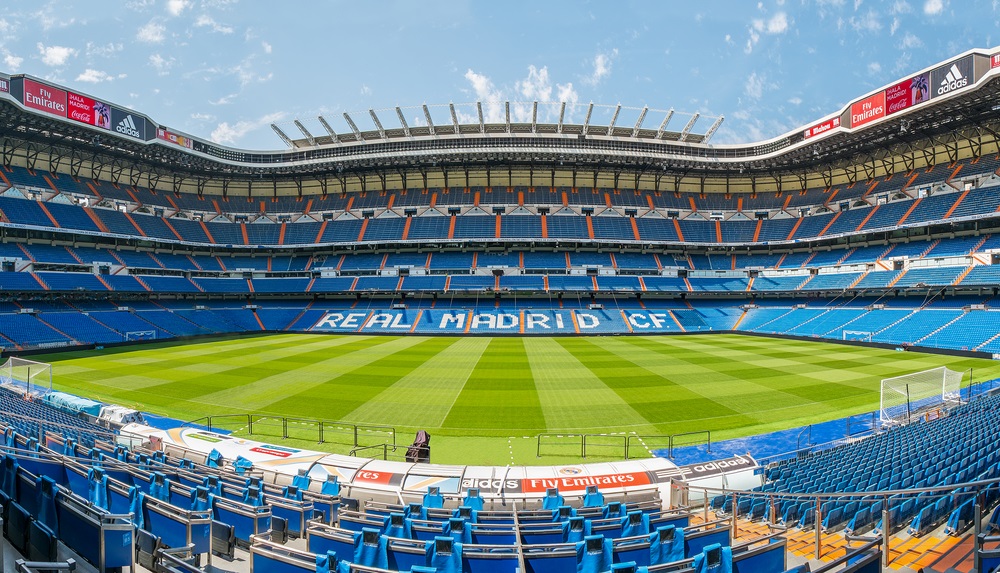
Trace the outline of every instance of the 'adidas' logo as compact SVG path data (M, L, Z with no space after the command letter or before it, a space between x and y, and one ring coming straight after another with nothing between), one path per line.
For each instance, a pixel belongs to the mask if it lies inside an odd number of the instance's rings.
M115 130L123 134L138 138L142 137L137 128L132 116L128 115L118 123Z
M941 83L941 85L946 85L961 79L964 77L961 72L957 66L957 64L953 64L949 70L945 78Z
M968 78L963 75L956 62L949 69L945 77L941 82L937 92L938 95L942 95L954 90L962 88L968 85Z

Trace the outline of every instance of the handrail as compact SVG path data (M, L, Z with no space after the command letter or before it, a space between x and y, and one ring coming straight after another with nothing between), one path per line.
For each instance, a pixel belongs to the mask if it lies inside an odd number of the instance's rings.
M852 548L848 547L845 555L825 564L816 570L812 573L825 573L833 570L837 567L843 564L874 547L878 546L880 550L883 542L882 538L877 538L870 541L864 545L856 548Z

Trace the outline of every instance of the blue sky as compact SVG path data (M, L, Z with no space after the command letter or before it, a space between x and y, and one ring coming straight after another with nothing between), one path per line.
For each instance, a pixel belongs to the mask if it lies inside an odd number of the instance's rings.
M632 107L617 123L631 125L642 106L727 117L713 143L756 141L796 129L835 111L857 96L973 47L989 48L998 40L999 0L863 0L665 1L424 1L284 2L236 0L130 0L122 3L54 1L5 9L0 16L0 71L35 75L143 112L162 125L235 147L274 150L285 146L268 126L274 121L293 134L292 119L326 116L338 131L348 131L341 114L348 110L363 130L371 126L366 109L497 100L591 102ZM650 114L643 125L656 128L663 116ZM396 124L393 111L379 113L385 125ZM407 109L407 121L421 123L417 109ZM583 115L581 106L571 109L578 123Z

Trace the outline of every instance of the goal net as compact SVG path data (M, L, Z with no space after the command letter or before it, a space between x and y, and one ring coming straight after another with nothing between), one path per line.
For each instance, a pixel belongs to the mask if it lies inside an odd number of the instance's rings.
M7 385L13 385L26 392L39 391L50 391L52 387L52 369L50 364L15 357L11 357L0 368L0 383Z
M125 341L131 341L152 340L156 339L156 330L147 330L145 331L131 331L125 333Z
M945 366L933 369L882 380L880 398L880 420L883 426L905 425L926 411L943 406L957 405L961 402L960 387L965 373L951 370Z
M861 341L870 342L872 337L873 332L863 331L859 331L843 330L842 333L843 340L848 341Z

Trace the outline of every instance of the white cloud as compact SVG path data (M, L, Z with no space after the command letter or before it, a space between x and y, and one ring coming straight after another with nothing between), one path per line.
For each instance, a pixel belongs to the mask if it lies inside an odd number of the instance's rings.
M209 27L214 32L225 34L232 34L234 30L231 26L228 26L217 23L214 19L207 15L203 14L196 19L195 27Z
M944 8L944 4L943 0L926 0L923 9L925 14L931 16L940 14Z
M764 82L764 76L758 76L756 72L753 72L747 79L745 86L745 92L748 97L752 99L759 99L763 96Z
M609 52L596 54L593 60L593 69L589 77L584 79L584 83L591 85L596 85L611 74L613 61L617 58L619 53L617 47Z
M555 101L567 103L565 122L570 120L580 96L571 82L565 84L553 83L546 65L540 68L532 65L528 69L527 77L515 82L511 97L504 90L496 86L488 76L469 69L464 76L469 83L477 101L482 102L484 122L493 123L501 123L505 121L505 110L503 102L511 100L515 102L551 102L555 93ZM529 103L511 103L511 120L518 122L530 121L533 105ZM545 106L539 105L539 121L555 121L560 106ZM459 109L458 114L461 123L478 123L478 115L465 113Z
M85 71L77 76L76 81L88 83L102 83L100 82L114 81L115 77L103 71L87 68Z
M754 47L759 41L762 34L775 35L783 34L789 29L790 25L787 14L781 10L768 19L760 18L752 19L748 32L749 36L743 52L748 54L752 52Z
M788 28L788 22L786 12L778 12L773 17L768 20L766 30L767 34L780 34L785 32Z
M193 113L190 117L197 121L212 121L216 118L214 115L202 113Z
M901 48L906 49L910 49L917 48L923 46L923 43L921 39L915 35L908 32L904 34L901 44Z
M155 4L155 0L130 0L125 3L126 8L137 11L145 10Z
M150 65L156 70L159 75L165 75L169 73L169 70L173 65L175 61L172 57L168 59L158 53L150 55L148 60Z
M11 72L15 72L19 70L21 65L23 62L23 58L14 55L10 53L4 53L4 62L7 67Z
M167 11L170 15L175 17L180 15L185 10L191 6L191 0L167 0Z
M788 102L789 103L797 106L802 104L803 100L799 97L796 96L789 99Z
M565 102L571 110L579 102L579 95L574 88L572 82L565 84L557 84L557 99L561 102Z
M876 33L882 30L882 26L877 13L873 10L869 10L865 14L859 17L851 17L849 23L854 30L860 33Z
M371 88L366 84L362 84L360 91L361 96L369 96L373 93L372 92Z
M110 57L123 50L125 46L121 43L110 43L102 45L98 45L91 42L87 42L85 48L85 52L88 57Z
M66 28L76 23L75 17L68 16L51 3L49 3L40 10L30 15L41 24L43 31L48 31L55 28Z
M899 18L894 17L891 24L890 29L890 35L894 35L899 28L901 24Z
M470 83L477 99L481 101L498 101L502 99L502 95L496 89L493 84L491 79L483 74L478 73L469 68L464 76Z
M896 0L893 5L890 11L894 14L900 14L909 13L913 10L909 3L905 0Z
M272 52L272 45L267 42L262 42L262 47L265 53L267 54L271 54Z
M788 18L785 12L781 11L776 13L770 19L752 19L751 24L753 30L773 35L785 33L789 26Z
M881 72L881 67L880 63L876 62L872 62L868 64L867 69L869 74L873 75L877 74Z
M166 34L166 27L157 21L153 20L139 28L137 32L136 37L140 42L154 44L163 42Z
M215 100L211 100L207 103L214 106L223 105L227 105L233 102L239 94L237 93L232 93L221 97Z
M231 125L227 122L220 123L211 133L210 139L218 143L222 143L235 144L246 135L251 132L278 121L282 120L286 114L282 112L268 114L256 119L247 121L243 120Z
M549 101L551 96L552 88L547 67L538 69L533 65L529 67L528 77L523 80L519 80L516 85L516 90L521 94L523 101Z
M745 54L750 54L757 43L759 41L760 35L753 27L749 31L749 35L744 50Z
M72 48L61 46L48 46L48 47L38 42L37 46L43 63L52 67L58 67L64 65L69 59L77 54L77 50Z

